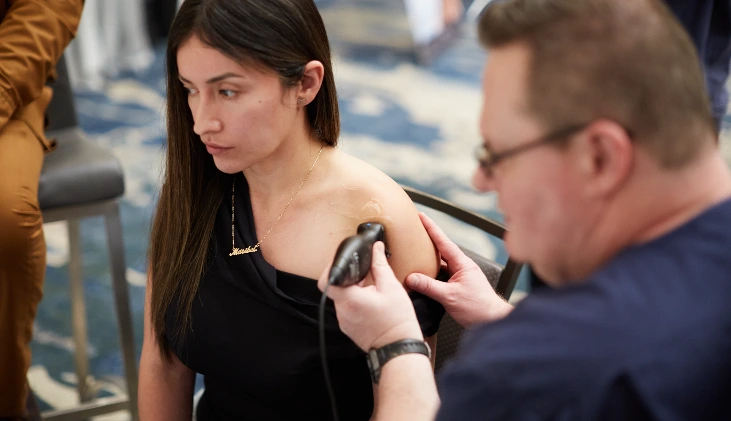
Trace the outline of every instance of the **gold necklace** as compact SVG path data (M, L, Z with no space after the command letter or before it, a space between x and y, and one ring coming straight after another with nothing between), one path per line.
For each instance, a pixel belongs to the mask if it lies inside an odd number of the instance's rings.
M228 256L233 256L257 252L261 244L280 220L292 201L306 182L319 158L324 145L320 149L316 158L304 179L290 199L274 223L269 229L264 236L256 245L247 247L242 249L235 247L234 236L235 225L234 222L234 189L235 181L232 185L232 199L231 197L232 205L232 251Z

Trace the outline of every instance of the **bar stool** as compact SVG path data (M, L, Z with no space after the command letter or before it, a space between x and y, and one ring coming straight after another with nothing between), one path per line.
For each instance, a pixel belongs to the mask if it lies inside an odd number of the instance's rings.
M39 200L44 222L67 221L70 247L69 271L76 372L81 405L75 408L49 411L42 414L44 419L58 421L83 420L96 415L128 409L134 421L138 419L137 402L137 367L127 282L119 204L119 198L124 194L124 179L120 164L110 151L86 138L79 126L65 63L63 57L57 66L58 78L53 84L54 96L48 110L49 125L46 134L49 139L57 139L57 148L45 158L39 186ZM90 376L86 345L87 341L86 315L83 288L79 220L91 216L103 216L105 221L111 268L113 290L128 396L94 399L95 390Z

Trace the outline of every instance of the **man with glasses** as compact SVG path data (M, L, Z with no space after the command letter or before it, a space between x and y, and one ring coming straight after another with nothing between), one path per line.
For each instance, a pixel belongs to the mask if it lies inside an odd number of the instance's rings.
M505 0L491 4L479 21L480 40L490 51L483 78L482 144L478 149L479 166L472 182L479 191L496 191L509 229L504 242L512 257L528 263L553 287L534 292L513 308L493 292L480 269L425 216L421 218L452 275L446 284L415 273L406 278L407 287L437 299L457 322L470 329L456 359L441 372L438 393L417 320L407 295L390 270L380 242L375 245L370 281L353 287L330 287L327 294L334 300L340 327L365 351L378 389L377 420L556 420L731 419L731 310L731 175L717 148L717 130L705 92L704 79L690 38L661 0ZM323 276L318 286L323 290L328 277Z
M717 128L721 130L728 102L728 94L725 87L731 64L731 2L727 0L665 0L665 2L691 36L697 51L704 75L712 112ZM530 282L532 290L546 285L530 270Z

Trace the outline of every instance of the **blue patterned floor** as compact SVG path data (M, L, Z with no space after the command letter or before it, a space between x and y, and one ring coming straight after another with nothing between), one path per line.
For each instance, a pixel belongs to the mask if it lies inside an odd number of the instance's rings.
M404 60L402 55L386 52L346 58L338 56L335 68L342 114L342 149L375 165L398 181L445 198L482 214L500 219L494 208L494 196L475 194L468 183L475 165L470 152L479 139L477 122L480 103L479 77L485 54L479 47L470 29L430 66L423 67ZM162 51L159 47L153 66L143 74L121 77L108 84L103 93L84 92L77 95L77 106L81 125L94 140L113 149L123 163L127 188L121 212L138 353L142 342L142 319L147 245L156 192L161 178L164 92ZM29 378L43 408L72 406L76 400L67 270L68 250L64 223L53 223L45 226L48 248L48 264L44 298L39 308L32 347L33 357ZM100 218L82 221L84 270L89 330L90 368L105 395L123 393L117 385L122 374L103 225ZM456 240L474 250L480 250L500 261L505 259L500 243L479 235L444 217L436 221ZM99 420L127 420L127 414L119 413L95 418ZM724 136L724 151L731 159L731 144L727 130ZM731 125L727 116L726 129Z

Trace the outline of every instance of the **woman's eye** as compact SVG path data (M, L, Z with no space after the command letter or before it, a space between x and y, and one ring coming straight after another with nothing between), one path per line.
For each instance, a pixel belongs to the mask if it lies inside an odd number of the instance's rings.
M197 90L193 88L185 87L184 87L187 92L189 95L193 95L197 93Z
M226 98L233 98L236 94L236 92L232 90L220 90L219 93Z

